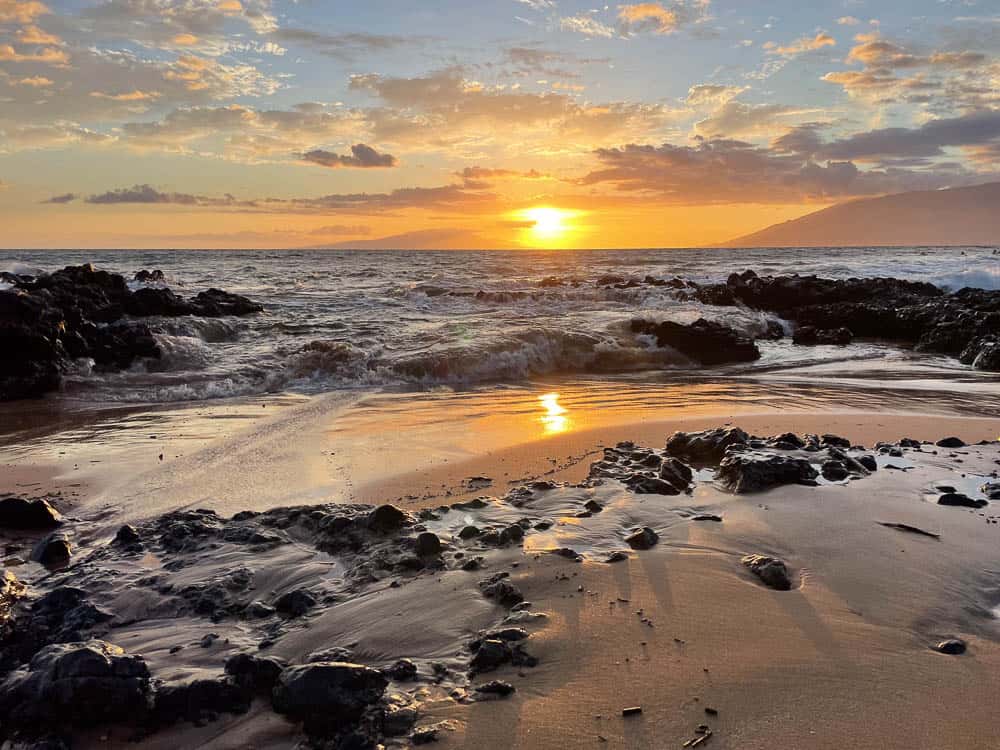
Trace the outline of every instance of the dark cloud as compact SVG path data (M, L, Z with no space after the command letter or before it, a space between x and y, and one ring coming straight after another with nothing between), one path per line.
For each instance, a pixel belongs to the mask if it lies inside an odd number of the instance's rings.
M328 151L317 149L306 152L301 157L303 161L330 168L390 168L399 165L396 157L387 153L381 153L366 144L356 144L351 147L352 155L341 155Z
M860 133L822 145L816 152L823 158L862 160L879 160L896 157L926 157L942 155L946 147L980 146L1000 141L1000 110L978 111L956 117L931 120L917 128L886 128Z
M599 149L594 153L602 166L576 182L581 185L612 184L620 191L641 195L648 199L685 205L723 203L789 203L807 200L829 200L918 189L929 189L984 181L984 175L943 164L929 170L890 168L862 170L850 160L818 162L800 154L757 146L736 140L699 140L694 146L630 144L616 149Z
M160 205L168 204L194 207L237 208L254 208L258 206L257 201L242 201L229 194L219 197L212 197L180 192L163 192L146 183L130 187L111 190L103 193L91 195L84 199L86 203L97 205L133 204Z
M48 204L66 204L75 201L79 196L74 193L67 193L54 196L42 202Z

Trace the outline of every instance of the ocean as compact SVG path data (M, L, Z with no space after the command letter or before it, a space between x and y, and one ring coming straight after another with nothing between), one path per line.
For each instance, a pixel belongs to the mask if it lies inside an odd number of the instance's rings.
M720 320L750 334L762 332L771 316L739 308L714 307L680 299L675 289L645 285L625 289L596 284L608 275L631 279L679 277L699 282L722 281L732 272L751 268L759 274L816 274L828 277L887 276L931 282L946 288L1000 288L1000 257L990 248L927 248L655 249L607 251L138 251L6 251L0 254L0 270L32 272L88 262L131 278L140 269L162 269L169 287L186 296L212 286L247 295L265 306L264 314L238 319L175 318L152 321L164 358L139 364L120 374L96 373L83 361L67 379L61 399L89 404L186 402L280 392L310 394L353 389L495 388L539 378L584 377L603 389L619 380L696 379L703 376L685 359L628 330L631 318L691 322L699 317ZM886 344L859 343L846 347L796 347L787 342L761 342L763 357L757 362L712 371L742 378L766 375L774 381L807 377L819 367L827 378L866 378L866 373L884 380L993 382L994 377L976 373L947 358L917 355Z

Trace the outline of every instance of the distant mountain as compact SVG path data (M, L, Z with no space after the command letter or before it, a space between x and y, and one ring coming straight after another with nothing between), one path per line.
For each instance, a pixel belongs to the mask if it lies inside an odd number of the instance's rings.
M856 200L836 205L724 243L722 247L888 246L911 245L1000 245L1000 181L977 186L933 191L908 192L877 198Z
M315 246L307 249L345 249L402 250L419 249L442 250L465 249L481 247L483 242L479 235L463 229L430 229L365 240L352 240Z

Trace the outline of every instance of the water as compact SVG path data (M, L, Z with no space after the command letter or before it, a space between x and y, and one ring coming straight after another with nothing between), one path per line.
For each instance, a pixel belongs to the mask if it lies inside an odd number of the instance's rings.
M1000 258L985 248L827 249L784 250L476 251L459 252L247 251L63 251L8 252L0 255L0 269L24 272L86 262L132 277L138 269L163 269L169 286L185 296L213 286L244 294L266 305L264 314L241 319L178 318L152 321L164 355L161 361L139 363L125 373L97 374L84 362L67 378L63 398L91 403L120 402L149 403L189 401L282 391L313 393L343 389L454 386L515 383L539 377L575 376L607 380L645 373L692 375L692 363L628 331L632 317L690 322L699 317L718 319L751 334L762 332L769 316L748 310L712 307L680 300L672 288L645 286L633 289L598 288L594 282L602 276L681 278L702 282L723 280L730 272L750 268L761 274L814 273L827 277L886 276L928 281L947 287L1000 288ZM764 342L759 363L720 370L741 377L877 378L901 381L940 378L977 384L982 377L948 359L920 356L891 347L863 343L844 348L805 348Z

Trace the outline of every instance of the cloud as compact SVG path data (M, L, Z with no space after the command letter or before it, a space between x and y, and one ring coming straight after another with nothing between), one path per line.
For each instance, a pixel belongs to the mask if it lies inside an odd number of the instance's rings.
M665 5L661 2L647 2L635 4L628 4L619 6L618 20L623 34L633 34L647 32L664 35L674 33L684 25L705 22L709 17L710 0L692 0L688 2L678 0Z
M1000 109L969 113L956 117L931 120L916 128L886 128L860 133L824 144L818 153L825 158L874 161L904 157L930 157L942 155L947 147L977 147L1000 144Z
M795 57L805 53L836 45L836 40L825 32L819 32L815 36L800 38L787 45L782 46L772 42L768 42L763 45L767 53L788 58Z
M746 87L738 86L711 84L699 84L689 88L685 101L689 105L695 107L706 105L719 105L727 102L746 90Z
M836 22L840 25L849 26L858 25L862 22L857 18L853 16L847 15L838 18Z
M380 153L370 146L363 144L356 144L351 147L352 155L341 155L328 151L317 149L306 152L301 157L303 161L329 168L388 168L397 166L398 161L395 156L385 153Z
M592 15L586 14L580 14L573 16L565 17L561 18L559 24L561 29L577 33L589 37L611 38L617 35L616 29L595 19Z
M358 32L328 33L311 29L291 28L278 28L270 33L270 38L285 44L296 44L304 46L326 56L345 61L352 61L366 54L385 52L389 50L422 44L430 41L430 37L389 35Z
M699 140L694 146L630 144L619 148L596 150L595 155L601 166L576 182L583 186L610 184L620 192L642 196L645 200L685 205L740 203L789 203L824 200L982 182L984 176L955 166L933 170L917 170L894 168L861 171L852 161L829 161L823 164L802 156L730 139Z
M731 100L725 102L708 117L696 123L695 132L706 137L767 135L773 132L785 118L813 114L817 110L778 104L765 104L757 105Z
M36 0L0 0L0 22L14 22L22 24L27 24L51 12L46 5Z
M524 171L495 168L488 168L477 166L465 168L455 174L466 182L478 182L494 180L513 179L539 180L546 179L552 179L550 175L534 170Z
M76 200L79 196L75 193L67 193L54 196L42 202L46 204L67 204Z

